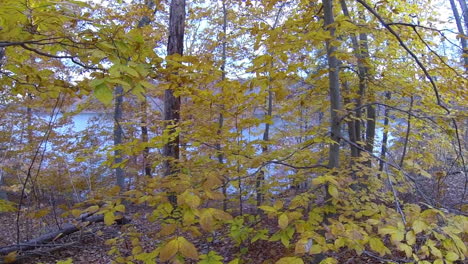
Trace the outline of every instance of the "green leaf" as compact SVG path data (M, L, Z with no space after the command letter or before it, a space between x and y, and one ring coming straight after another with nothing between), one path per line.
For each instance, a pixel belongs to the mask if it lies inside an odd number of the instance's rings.
M95 96L98 100L107 105L111 104L111 103L113 99L113 95L112 90L104 83L102 83L95 87L94 94Z

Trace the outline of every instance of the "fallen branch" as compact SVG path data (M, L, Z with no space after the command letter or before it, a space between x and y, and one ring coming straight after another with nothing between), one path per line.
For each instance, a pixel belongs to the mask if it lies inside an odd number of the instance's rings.
M76 232L80 230L81 227L78 225L67 223L60 229L56 231L50 232L33 239L26 242L8 246L4 247L0 247L0 255L6 255L9 253L16 251L24 251L31 250L38 247L42 247L46 244L50 242L55 241L61 238ZM92 215L81 219L81 223L85 224L88 223L88 224L101 222L105 221L103 215ZM121 219L116 220L117 224L125 224L131 221L123 216Z

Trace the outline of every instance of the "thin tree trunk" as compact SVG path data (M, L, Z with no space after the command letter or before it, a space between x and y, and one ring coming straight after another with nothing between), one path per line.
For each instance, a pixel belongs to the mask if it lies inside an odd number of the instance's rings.
M331 168L335 168L339 167L339 153L340 147L339 143L341 135L340 120L338 112L341 108L340 96L338 60L334 54L337 48L332 45L330 40L326 40L328 66L329 68L329 87L331 120L331 138L335 143L330 144L328 167ZM324 18L325 23L324 24L325 28L329 31L332 38L335 36L335 29L331 26L334 22L333 7L332 0L323 0Z
M459 0L460 6L461 6L462 14L464 21L465 27L465 31L468 35L468 8L466 0Z
M452 9L459 34L466 36L465 33L462 23L461 18L458 12L458 9L456 5L455 0L450 0L451 7ZM461 37L460 40L461 45L463 50L462 53L462 63L464 64L465 72L468 73L468 50L467 41L465 37ZM459 0L462 7L462 10L465 21L465 25L467 32L468 30L468 11L467 9L465 0Z
M148 135L147 108L147 101L146 96L144 100L141 104L142 117L141 118L141 140L143 144L147 144L149 139ZM145 176L151 177L151 173L152 169L151 168L151 164L148 159L149 155L149 147L145 145L143 152L143 164L144 172Z
M147 144L149 139L148 134L148 129L147 104L148 106L146 95L144 100L141 104L141 110L142 114L140 122L141 124L141 140L143 144ZM145 146L143 153L143 167L145 175L151 177L152 166L148 159L149 155L149 147ZM143 27L147 25L151 22L150 18L148 16L144 16L139 22L137 27L139 28ZM155 4L152 0L146 0L145 2L148 9L153 9Z
M123 161L121 149L119 151L118 146L122 144L123 132L121 125L122 117L123 90L123 86L118 85L115 90L115 96L114 119L114 128L113 132L114 140L114 147L116 148L114 151L114 163L119 164ZM125 185L124 170L119 166L115 168L116 181L117 187L118 185L123 192Z
M178 166L176 163L179 159L179 136L176 132L176 128L179 124L180 118L180 114L181 100L180 96L175 97L173 89L165 89L164 106L164 119L166 122L166 128L171 136L171 138L163 148L163 156L166 158L163 165L164 168L163 175L167 177L177 174L178 170ZM185 18L185 0L172 0L170 6L169 29L169 35L167 49L168 56L175 54L183 55L184 36ZM174 205L176 202L176 197L172 195L168 198Z
M356 115L357 119L354 126L355 130L355 143L359 145L358 142L362 140L361 131L361 110L362 102L366 94L369 93L368 88L368 68L365 60L369 58L368 49L368 39L367 34L361 33L359 36L359 41L356 36L352 34L351 37L354 53L357 59L358 63L359 91L359 96L356 102L356 106L357 110ZM375 122L376 114L374 105L369 104L366 108L367 115L366 130L366 141L365 150L371 152L373 151L375 136ZM344 15L351 19L345 0L340 0L341 7ZM375 99L374 98L373 94L368 94L371 102ZM371 162L367 163L370 167Z
M384 115L384 128L382 142L380 159L379 164L379 171L382 172L384 167L384 162L386 157L388 142L388 134L389 118L390 108L386 107L385 106ZM385 96L388 102L391 98L391 92L386 92Z
M411 130L411 114L414 100L413 96L411 96L410 101L410 106L408 111L407 124L407 128L405 136L404 147L403 145L403 150L399 164L400 168L403 168L404 160L406 156L408 144L409 142L409 137Z
M1 168L0 170L0 200L8 200L7 193L2 189L4 182L4 176L5 174L3 170Z
M355 122L352 120L348 120L350 121L347 121L348 130L348 134L350 141L354 144L350 144L351 156L355 158L359 156L359 150L356 145L353 145L357 143L356 137ZM349 85L347 81L343 81L342 85L345 91L349 94L350 90ZM348 96L344 96L344 104L347 105L351 102Z
M223 19L223 31L222 54L222 60L221 69L222 73L221 80L224 81L226 76L226 52L227 44L226 40L227 28L227 12L225 0L222 1ZM222 152L221 142L221 136L224 123L224 118L223 114L224 108L224 104L220 106L220 111L218 119L218 129L217 134L219 137L219 142L215 145L218 152L217 156L220 166L223 166L224 162L224 156ZM225 177L223 174L222 185L222 192L224 196L223 203L223 211L227 211L228 200L227 195L227 188L228 180L223 177ZM224 94L224 86L221 87L221 93Z

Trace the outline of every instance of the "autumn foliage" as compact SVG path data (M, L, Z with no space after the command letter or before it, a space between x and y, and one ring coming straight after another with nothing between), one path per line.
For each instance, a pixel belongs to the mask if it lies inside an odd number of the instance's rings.
M466 38L468 9L465 0L437 3L429 0L413 1L326 0L196 1L174 0L107 1L1 0L0 13L0 221L5 220L6 239L0 241L0 263L56 261L60 263L90 263L73 255L44 257L43 253L68 247L61 235L50 241L29 245L32 238L61 229L64 224L83 233L102 222L101 230L90 232L107 256L96 263L268 263L287 264L318 263L465 263L468 253L468 177L465 160L468 144L468 74ZM86 239L69 238L86 249ZM454 20L445 13L454 13Z

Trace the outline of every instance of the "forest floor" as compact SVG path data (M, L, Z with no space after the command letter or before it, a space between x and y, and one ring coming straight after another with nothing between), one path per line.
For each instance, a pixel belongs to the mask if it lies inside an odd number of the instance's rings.
M58 247L43 247L33 251L35 255L21 260L16 263L40 263L47 264L72 258L74 264L110 264L115 257L108 254L111 247L105 243L107 239L122 237L126 239L118 246L122 256L128 256L132 254L132 246L129 238L123 235L135 231L145 234L139 238L143 249L148 252L154 249L158 241L155 237L161 227L156 223L152 223L142 217L138 218L132 217L137 212L142 215L150 212L150 208L131 206L125 215L131 219L131 223L126 225L117 225L107 226L102 223L96 223L88 226L80 231L60 239L53 244ZM279 258L294 254L294 244L288 250L279 242L272 242L259 240L244 246L249 249L243 256L247 264L275 263ZM223 262L227 263L236 257L239 247L232 243L222 231L215 231L212 242L207 242L207 237L203 236L192 239L200 254L205 254L211 250L217 251L220 256L227 256ZM24 240L32 239L42 234L58 229L57 221L62 223L72 219L65 219L57 220L50 216L39 219L30 219L20 226L20 232ZM0 213L0 248L9 245L15 244L16 238L16 213ZM369 263L385 263L374 256L364 255L358 256L351 250L333 255L342 263L350 264ZM271 225L273 229L277 222L265 218L262 222L263 225ZM305 263L316 263L311 259L304 258ZM197 263L188 261L186 263Z

